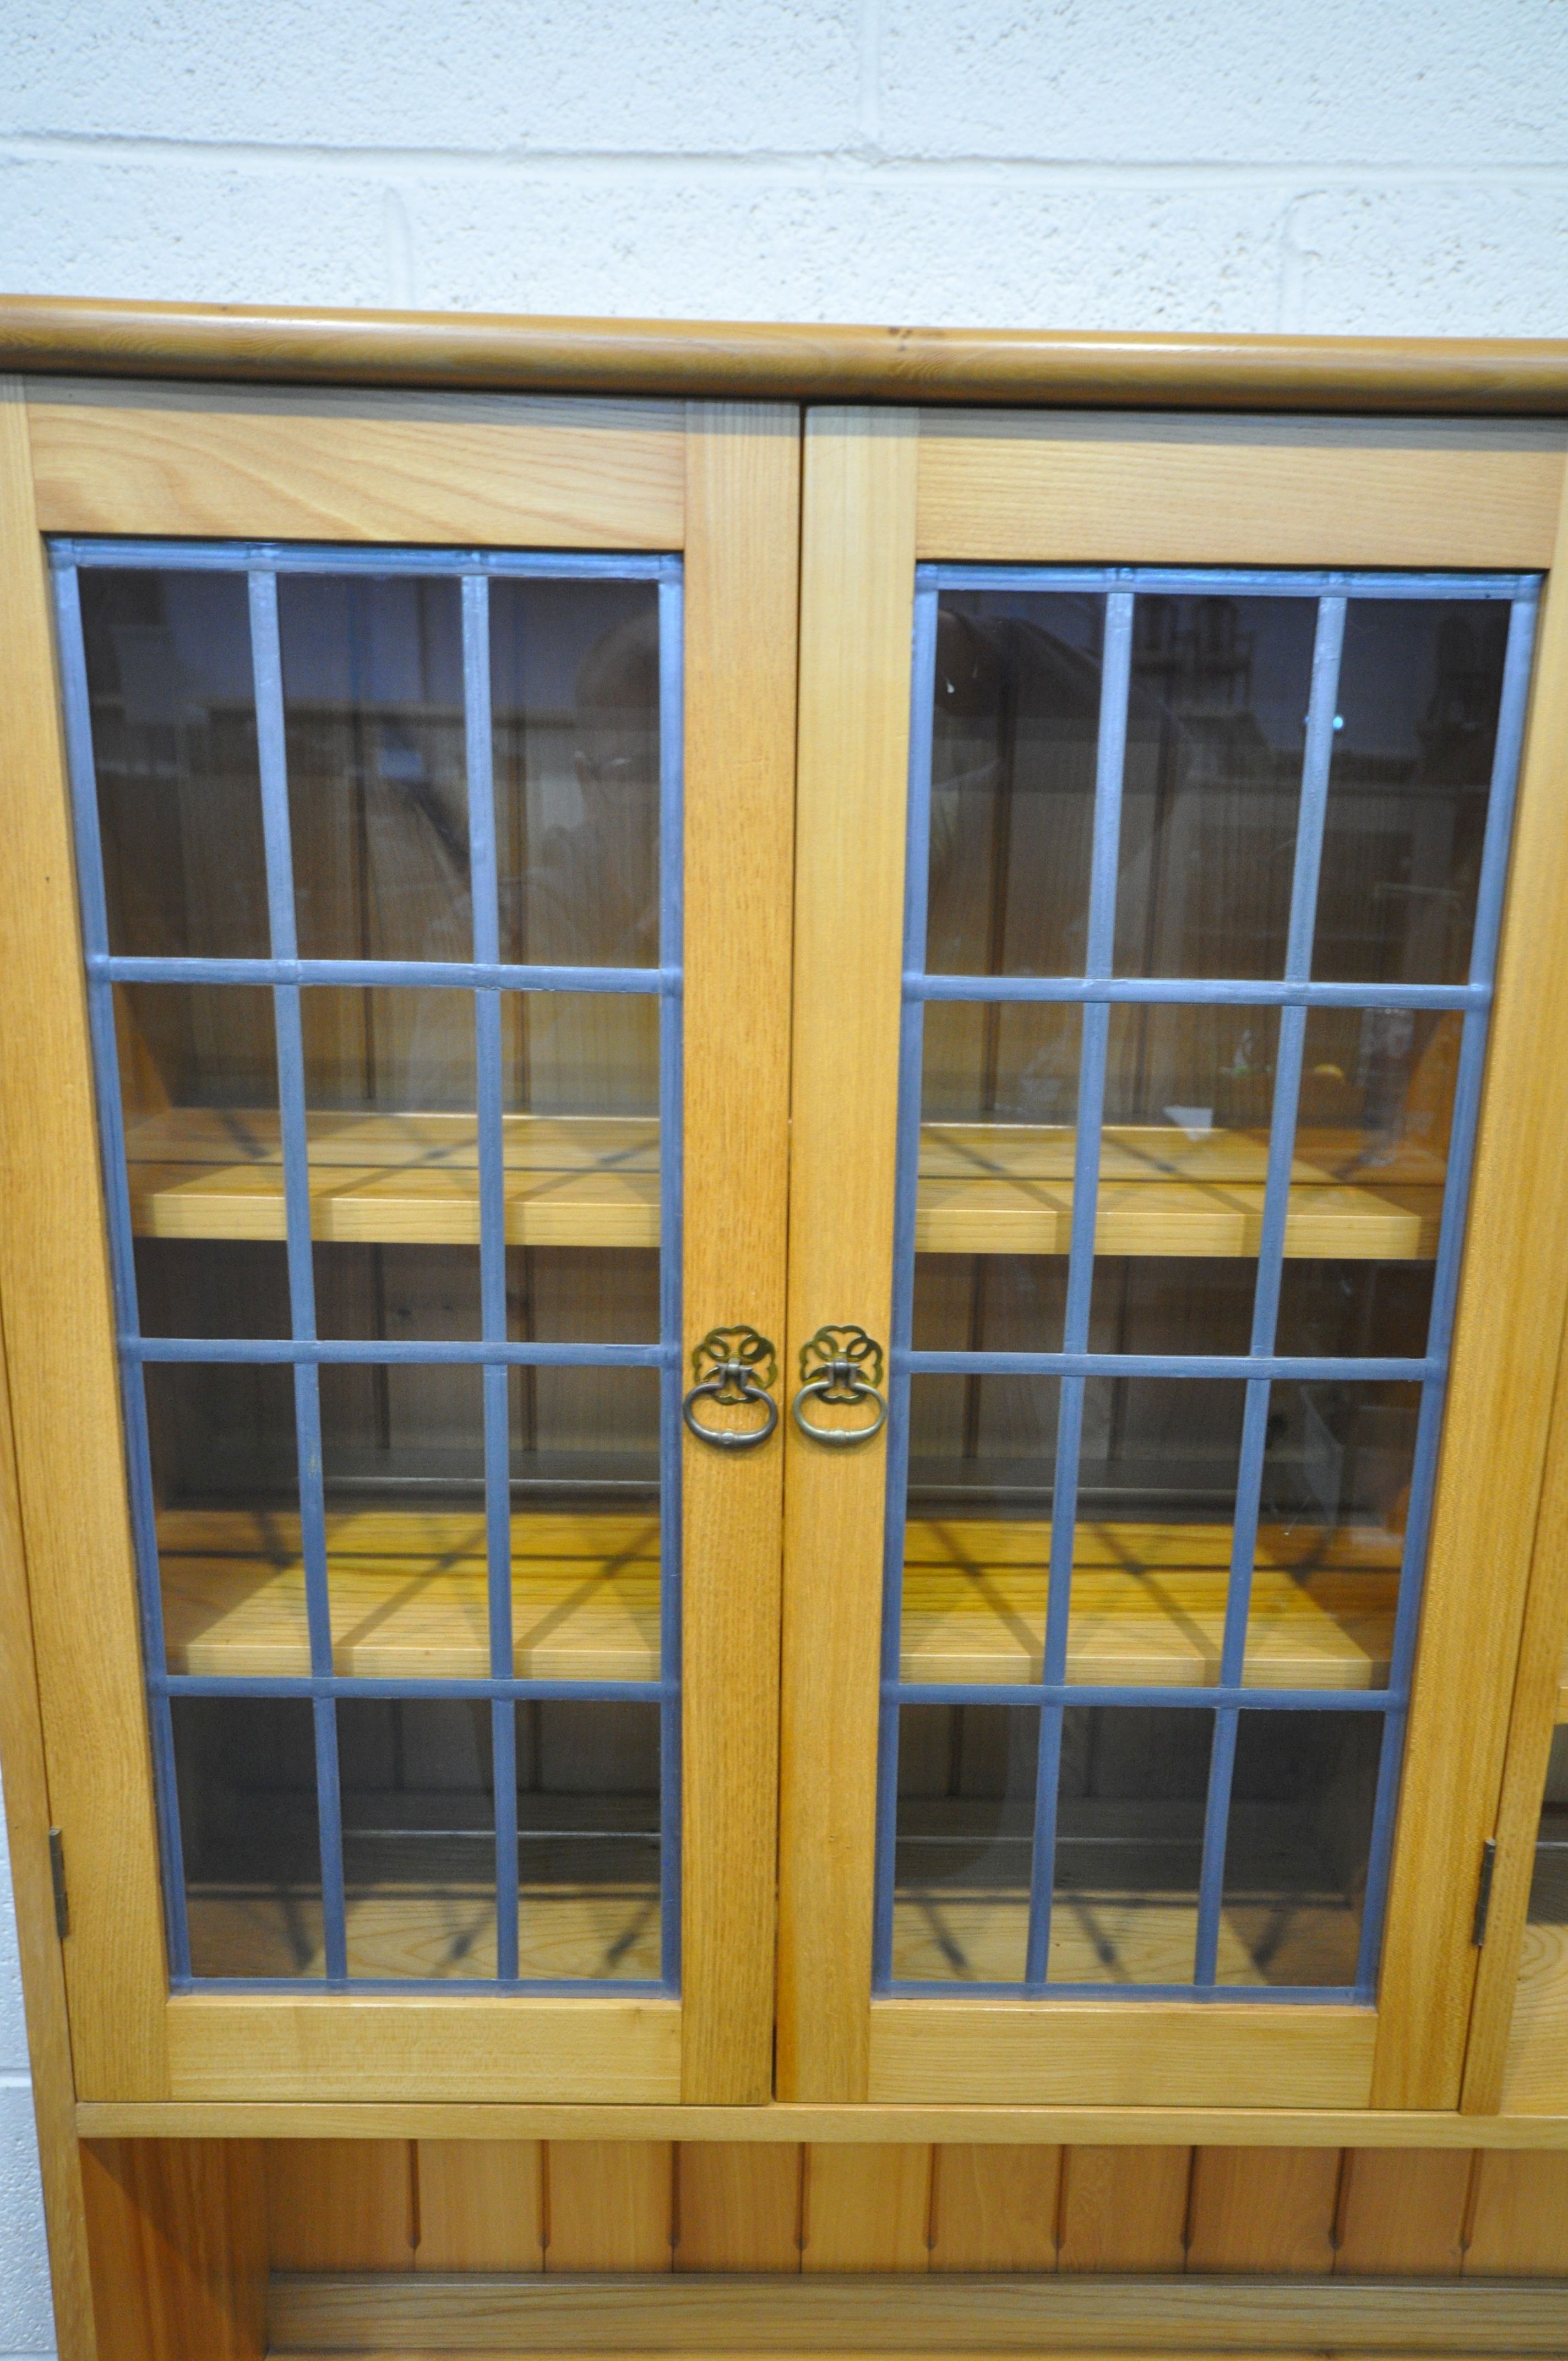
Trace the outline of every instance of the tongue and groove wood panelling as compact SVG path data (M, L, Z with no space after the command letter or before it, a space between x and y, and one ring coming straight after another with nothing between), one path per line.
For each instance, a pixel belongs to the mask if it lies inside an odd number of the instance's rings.
M266 2143L269 2259L274 2270L1068 2271L1395 2275L1568 2274L1568 2156L1550 2152L1018 2147L834 2144L388 2141ZM104 2143L103 2147L150 2149L175 2143Z

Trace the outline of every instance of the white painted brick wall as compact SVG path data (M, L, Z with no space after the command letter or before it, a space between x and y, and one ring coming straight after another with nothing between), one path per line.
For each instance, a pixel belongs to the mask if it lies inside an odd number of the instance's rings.
M0 13L0 286L64 293L600 313L1157 328L1506 335L1568 334L1568 0L23 0ZM0 2359L48 2345L36 2185L27 2157L24 2055L11 1937L0 1930Z

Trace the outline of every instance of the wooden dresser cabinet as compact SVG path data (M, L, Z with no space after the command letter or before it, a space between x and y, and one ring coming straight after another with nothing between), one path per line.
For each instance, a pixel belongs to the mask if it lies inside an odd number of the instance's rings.
M0 301L0 1730L64 2361L433 2350L1561 2351L1568 2301L1568 347L1007 335L290 314Z

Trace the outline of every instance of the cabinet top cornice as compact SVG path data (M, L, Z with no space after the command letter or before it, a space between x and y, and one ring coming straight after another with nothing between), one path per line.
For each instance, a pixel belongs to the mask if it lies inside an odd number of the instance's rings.
M0 294L0 368L19 371L319 384L852 402L877 401L1431 413L1568 413L1568 341L1159 334L622 320L150 302Z

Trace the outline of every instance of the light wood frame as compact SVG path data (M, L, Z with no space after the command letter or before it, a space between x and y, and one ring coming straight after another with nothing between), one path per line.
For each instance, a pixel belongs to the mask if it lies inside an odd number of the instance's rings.
M1544 627L1526 750L1429 1567L1378 2006L870 1999L875 1738L885 1445L830 1456L792 1438L786 1510L781 1885L780 2097L803 2102L1014 2102L1456 2108L1475 1959L1468 1940L1483 1840L1491 1830L1568 1285L1568 1233L1552 1213L1568 1146L1568 1099L1552 1086L1552 1050L1568 1017L1568 837L1562 828L1563 630L1560 598ZM1564 428L1250 418L1201 421L819 410L809 414L805 449L791 1345L823 1320L854 1320L884 1336L891 1274L894 1073L902 947L900 905L914 559L1543 567L1562 554ZM854 1145L826 1186L821 1161L831 1140Z
M9 869L26 887L5 895L0 1013L7 1214L0 1251L18 1476L52 1813L62 1832L74 1914L64 1950L77 2096L86 2099L373 2098L389 2073L433 2098L761 2102L770 2085L780 1486L778 1445L736 1460L688 1443L685 1472L684 1999L168 1994L69 826L40 534L57 532L685 551L687 651L685 1278L687 1332L743 1319L777 1336L782 1325L788 1028L783 995L790 920L798 416L784 407L287 391L234 392L11 382L6 387L1 592L9 626L4 752ZM757 990L738 1013L735 984L750 975Z

